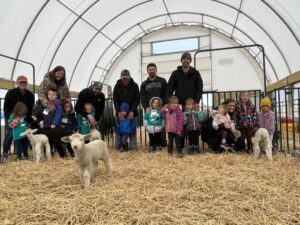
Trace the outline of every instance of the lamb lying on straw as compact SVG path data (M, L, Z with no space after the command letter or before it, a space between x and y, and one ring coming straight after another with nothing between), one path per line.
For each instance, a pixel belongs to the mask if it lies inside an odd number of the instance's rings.
M252 137L252 142L254 154L255 159L256 157L257 159L261 151L262 151L266 153L267 158L271 161L273 160L272 157L272 144L269 135L268 131L264 128L259 128L255 133L254 137Z
M46 135L42 134L38 134L34 135L34 133L39 129L33 129L35 130L29 129L28 128L25 132L21 133L21 136L27 136L31 144L33 151L33 160L40 163L41 157L44 158L44 147L46 151L46 156L49 161L51 158L51 150L48 138Z
M104 162L106 169L106 173L109 173L112 169L111 159L108 150L107 145L104 141L100 140L96 140L86 144L85 143L86 140L90 140L91 136L90 134L86 135L82 135L78 133L76 133L67 137L63 137L61 140L66 143L70 143L73 150L75 154L75 163L79 166L81 187L86 188L90 187L90 182L91 176L93 176L97 170L98 166L98 160L102 160Z

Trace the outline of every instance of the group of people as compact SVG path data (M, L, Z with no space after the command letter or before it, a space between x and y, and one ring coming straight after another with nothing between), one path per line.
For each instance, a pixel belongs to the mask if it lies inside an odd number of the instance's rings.
M167 146L168 154L172 155L175 141L177 157L183 157L182 149L188 139L188 155L194 155L199 153L199 139L201 134L203 141L207 142L210 147L216 151L227 150L245 149L245 138L247 142L247 148L251 149L251 136L257 126L268 128L271 137L274 130L274 113L270 112L271 104L269 99L262 99L262 113L257 114L255 106L251 103L249 93L245 91L240 93L240 100L237 105L233 99L228 99L215 110L210 118L206 119L206 114L201 111L199 105L203 91L203 83L200 73L194 68L190 66L192 59L190 53L186 52L181 55L181 64L171 75L168 82L163 78L157 75L157 66L153 63L148 64L147 68L148 78L142 83L140 88L131 76L129 70L125 69L121 71L121 76L114 87L113 92L113 100L116 113L115 126L115 146L118 151L136 150L137 146L136 139L136 118L140 102L144 110L144 125L149 135L149 146L148 151L152 153ZM38 128L38 133L47 135L50 143L62 158L66 156L65 146L72 156L74 154L70 145L64 146L60 139L77 131L83 134L89 133L91 129L96 128L97 123L102 116L105 105L105 97L102 91L103 86L99 81L92 82L90 86L79 92L74 111L71 101L71 96L66 80L66 73L64 67L58 66L45 75L38 92L38 100L34 108L34 95L27 89L29 80L24 76L17 77L16 83L17 87L8 91L5 97L4 106L6 133L3 145L3 151L2 162L7 162L8 154L12 140L14 140L17 155L17 159L28 159L28 139L21 135L27 128L36 124Z

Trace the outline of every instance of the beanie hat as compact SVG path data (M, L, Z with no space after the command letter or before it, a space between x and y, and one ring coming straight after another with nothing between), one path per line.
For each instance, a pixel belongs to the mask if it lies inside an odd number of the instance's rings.
M269 97L264 97L261 101L261 107L266 106L270 108L271 108L271 102Z
M191 54L188 52L184 52L181 57L181 61L184 60L182 59L186 57L190 59L190 61L192 61Z
M120 106L120 110L122 111L129 112L129 110L130 108L128 103L122 103Z

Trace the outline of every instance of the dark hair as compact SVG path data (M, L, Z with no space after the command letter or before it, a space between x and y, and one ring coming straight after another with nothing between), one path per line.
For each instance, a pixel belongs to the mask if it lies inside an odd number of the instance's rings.
M66 75L65 68L62 66L57 66L52 70L48 73L48 75L50 80L55 83L60 83L58 84L62 86L66 85ZM56 81L55 78L55 73L59 71L63 71L62 70L64 71L64 76L60 81Z
M152 63L149 63L147 66L147 71L149 67L155 67L157 70L157 68L156 64Z
M69 104L70 106L70 112L73 112L73 104L70 102L72 101L62 100L63 108L64 114L65 112L65 108L64 107Z
M22 102L18 102L14 107L13 112L12 110L12 114L16 116L17 117L21 117L28 112L28 109L26 105Z
M49 94L49 90L50 91L58 93L58 89L56 88L50 88L48 91Z
M222 104L225 104L226 105L230 103L235 103L237 102L233 99L231 98L229 98L225 100Z

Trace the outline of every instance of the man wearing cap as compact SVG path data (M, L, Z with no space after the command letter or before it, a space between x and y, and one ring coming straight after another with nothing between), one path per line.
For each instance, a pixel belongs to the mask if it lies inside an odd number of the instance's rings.
M168 82L168 97L172 96L175 90L175 96L178 96L179 102L183 107L185 104L185 100L189 98L193 98L195 102L195 109L199 108L199 103L202 97L203 87L203 82L200 73L194 68L190 66L191 60L192 62L191 53L186 52L181 55L181 66L178 66L176 70L172 72ZM184 138L185 137L181 138L182 147L184 147Z
M117 82L114 87L113 94L113 98L114 104L116 111L118 117L121 118L120 111L120 107L122 103L128 103L130 108L129 115L128 113L128 118L131 119L137 116L137 109L140 102L140 97L139 88L138 86L131 77L130 74L129 70L125 69L121 71L121 77ZM136 135L130 139L130 146L131 150L137 149L136 148Z
M102 92L102 83L97 81L93 81L90 86L90 87L84 89L79 93L77 103L76 101L75 109L76 113L77 113L89 119L90 125L94 126L99 120L103 113L105 102L105 96ZM84 104L86 103L91 103L95 109L95 116L90 115L90 113L88 116L84 109Z
M18 102L22 102L27 106L28 110L27 114L30 118L31 117L33 108L34 100L34 96L32 92L27 89L28 87L28 82L27 77L22 75L23 76L18 76L16 82L17 87L12 89L8 90L5 96L4 103L5 125L6 130L6 134L3 143L3 155L1 160L4 164L7 161L9 149L12 142L12 130L8 125L8 120L13 110L13 109Z

